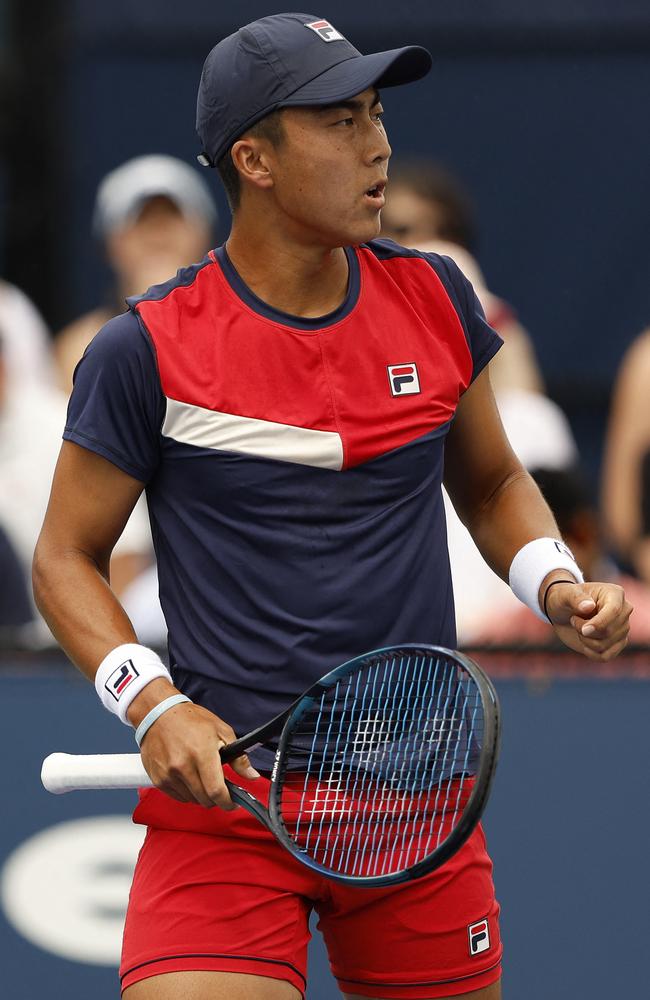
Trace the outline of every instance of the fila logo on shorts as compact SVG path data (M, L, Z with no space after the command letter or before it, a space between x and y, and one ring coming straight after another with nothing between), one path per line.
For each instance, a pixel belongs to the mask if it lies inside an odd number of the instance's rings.
M468 926L469 947L470 955L474 956L490 949L489 927L487 918L473 924Z
M110 674L105 683L105 688L117 702L122 694L132 680L139 676L139 672L135 667L131 659L124 662Z
M315 32L324 42L331 42L335 40L344 40L344 36L337 31L327 20L319 20L317 21L305 24L305 27L309 28Z
M406 364L388 366L388 374L391 393L394 396L420 393L419 377L415 363L404 363Z

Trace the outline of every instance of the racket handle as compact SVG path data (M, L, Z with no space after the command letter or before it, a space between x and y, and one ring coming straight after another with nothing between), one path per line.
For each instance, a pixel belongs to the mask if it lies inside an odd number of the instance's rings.
M53 753L44 760L41 772L42 783L46 790L55 794L61 794L69 791L91 789L126 789L152 786L152 782L144 768L139 754L115 754L73 755L65 753Z

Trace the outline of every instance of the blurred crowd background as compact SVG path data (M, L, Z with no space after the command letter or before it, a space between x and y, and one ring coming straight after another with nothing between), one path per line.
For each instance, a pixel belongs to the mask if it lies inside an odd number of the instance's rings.
M364 51L416 42L434 52L434 69L426 80L382 94L393 153L382 234L407 246L450 254L473 282L489 320L506 341L492 368L498 405L515 450L537 479L588 578L621 580L635 605L631 641L650 642L650 154L646 106L650 89L650 6L640 0L577 0L458 2L444 7L424 0L403 5L332 0L317 10ZM229 215L216 173L197 166L193 108L201 65L211 45L238 26L272 11L258 1L224 5L198 0L180 4L163 0L114 0L107 5L81 0L0 0L0 640L8 647L46 648L53 641L32 605L29 568L59 447L75 364L95 332L124 306L124 298L166 278L228 237ZM481 562L470 538L448 504L450 545L462 644L550 643L552 635ZM146 510L140 504L114 554L111 579L145 643L165 643Z

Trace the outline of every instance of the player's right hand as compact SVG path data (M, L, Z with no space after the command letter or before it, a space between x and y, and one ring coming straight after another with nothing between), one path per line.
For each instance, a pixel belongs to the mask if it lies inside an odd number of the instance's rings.
M201 706L185 702L173 707L160 716L145 734L141 747L142 762L154 785L177 801L197 803L206 807L218 806L227 810L236 808L230 797L224 778L219 752L220 747L234 741L237 737L232 728L216 715ZM167 681L161 679L148 684L129 707L129 720L136 726L152 707L164 699L179 692ZM243 755L234 760L231 765L240 776L249 780L260 776L253 768L247 756Z

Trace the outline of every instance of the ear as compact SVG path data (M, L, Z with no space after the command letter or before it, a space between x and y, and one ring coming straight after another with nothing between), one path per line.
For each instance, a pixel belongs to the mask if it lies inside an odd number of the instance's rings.
M239 140L232 145L231 156L235 167L238 171L242 180L260 189L270 189L273 185L272 161L268 151L268 143L252 137Z

